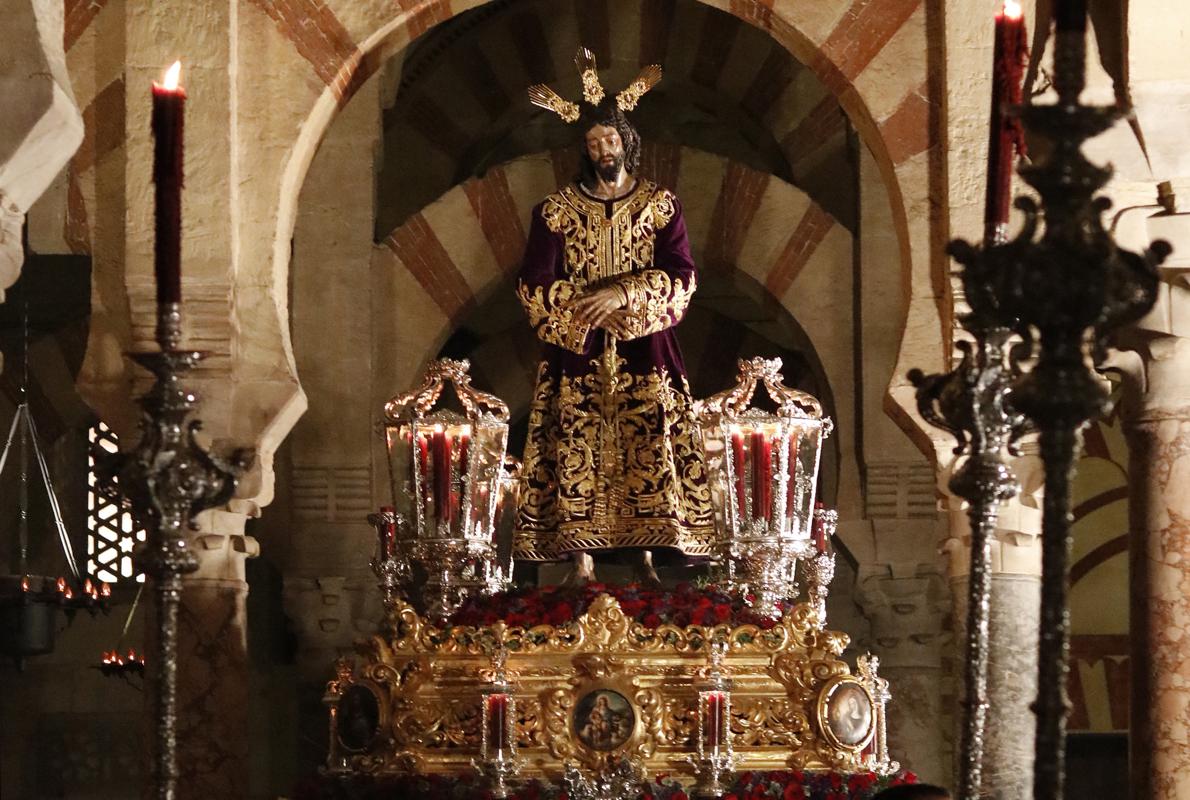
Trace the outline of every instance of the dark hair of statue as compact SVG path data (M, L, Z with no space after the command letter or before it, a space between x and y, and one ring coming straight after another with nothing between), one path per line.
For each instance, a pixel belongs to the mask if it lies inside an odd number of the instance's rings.
M601 125L615 128L619 134L624 148L624 168L630 175L635 173L639 163L640 153L640 135L612 99L595 108L584 104L580 124L584 137L593 127ZM597 171L587 152L585 140L581 147L580 166L578 179L584 186L591 187L596 185Z

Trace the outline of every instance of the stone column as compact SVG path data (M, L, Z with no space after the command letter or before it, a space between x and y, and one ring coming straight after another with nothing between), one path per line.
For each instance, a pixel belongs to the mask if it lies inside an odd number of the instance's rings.
M1167 212L1153 216L1153 210L1125 212L1117 223L1118 237L1127 247L1164 237L1176 248L1161 270L1160 295L1155 309L1116 342L1128 351L1117 354L1116 363L1126 375L1122 416L1130 453L1131 706L1131 769L1133 797L1172 800L1190 795L1190 638L1190 456L1190 310L1187 276L1190 272L1190 214L1172 213L1172 197Z
M178 800L204 800L215 797L231 800L249 797L250 756L252 749L249 739L249 671L246 604L248 589L245 572L245 560L258 554L257 541L243 533L247 515L225 511L209 511L198 518L200 528L190 543L201 564L198 571L185 577L182 601L179 611L178 686ZM148 614L149 638L155 637L155 614Z
M891 757L929 782L949 784L951 741L946 697L950 690L946 667L950 637L945 623L950 604L937 556L940 530L929 465L923 461L868 465L865 519L841 521L838 536L859 564L854 598L870 624L870 637L857 636L857 651L870 650L880 657L880 674L889 680L892 696L888 709L889 746Z
M989 659L987 693L989 706L984 743L982 793L988 800L1027 800L1032 797L1035 719L1029 707L1037 695L1037 661L1040 609L1040 545L1043 468L1036 454L1014 458L1010 464L1022 486L1019 496L1001 506L996 534L991 544L991 584L989 630ZM947 554L954 609L956 659L962 660L966 631L970 561L970 529L966 502L948 493L946 489L954 464L941 475L940 484L949 501L950 535L943 548ZM956 678L956 715L961 715L964 689L961 678ZM956 726L961 724L961 716L956 717Z

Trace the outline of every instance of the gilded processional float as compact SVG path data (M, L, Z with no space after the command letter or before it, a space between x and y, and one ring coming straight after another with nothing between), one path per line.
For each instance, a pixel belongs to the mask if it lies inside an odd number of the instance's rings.
M547 797L588 798L776 796L866 797L882 787L914 779L888 757L884 712L891 695L874 656L860 656L854 669L841 657L850 637L826 628L826 598L836 559L830 543L837 516L815 501L820 455L833 424L816 399L782 384L780 359L741 360L737 385L696 404L716 513L715 583L668 590L646 586L513 587L511 551L504 545L520 484L517 462L507 456L509 410L500 399L471 387L467 361L435 361L419 388L393 398L384 408L394 503L370 517L378 533L373 565L387 610L376 635L358 643L355 659L340 658L323 700L329 709L329 749L323 778L347 797ZM772 408L753 402L763 386ZM449 383L455 408L445 403Z

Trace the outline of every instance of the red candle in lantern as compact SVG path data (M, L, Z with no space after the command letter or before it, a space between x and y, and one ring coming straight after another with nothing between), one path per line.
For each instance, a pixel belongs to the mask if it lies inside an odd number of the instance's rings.
M456 447L459 472L461 477L467 474L469 465L468 460L469 456L470 426L463 426L457 438L457 443Z
M745 514L746 504L745 477L745 454L742 434L737 429L733 428L731 434L731 442L738 510L740 515Z
M771 442L763 432L758 430L753 432L751 436L751 453L753 464L753 519L768 519L771 513Z
M827 551L827 538L825 526L825 522L817 512L824 509L824 504L821 502L815 502L815 508L816 512L814 518L812 533L813 542L817 553L822 554Z
M798 459L798 445L800 433L798 427L792 427L790 431L787 460L785 468L788 476L786 490L786 501L785 514L786 518L793 518L796 511L795 501L796 495L796 482Z
M155 186L155 275L158 304L175 304L181 301L180 257L181 251L181 191L183 184L183 128L185 93L179 83L181 62L175 62L167 73L163 84L153 83L151 126L154 137L153 181Z
M509 695L502 693L494 693L487 697L488 716L487 721L487 737L489 750L496 753L503 753L509 744L508 712L509 700Z
M1024 131L1019 119L1009 114L1009 107L1022 104L1021 83L1027 55L1027 43L1024 21L1020 5L1014 0L1005 0L1003 10L995 16L995 31L988 164L985 204L985 244L996 244L1006 242L1011 196L1011 185L1015 162L1014 155L1025 153Z
M706 694L706 744L710 749L715 750L722 746L724 735L725 709L726 697L722 691L713 691Z
M431 439L431 453L433 462L434 484L434 500L436 513L439 520L449 522L451 513L450 494L451 481L450 444L450 439L447 433L439 426L435 426Z

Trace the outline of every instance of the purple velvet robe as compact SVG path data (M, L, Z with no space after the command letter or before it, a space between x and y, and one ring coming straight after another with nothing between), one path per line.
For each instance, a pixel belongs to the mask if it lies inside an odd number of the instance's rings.
M695 420L684 366L673 328L682 319L697 283L681 206L672 192L641 179L628 194L611 202L592 197L575 183L549 196L534 210L518 291L531 323L546 346L531 406L514 548L516 558L553 561L571 552L624 548L675 548L690 556L708 556L713 541L712 510L702 441ZM628 301L603 328L592 329L572 319L571 303L586 290L610 285L618 286Z

